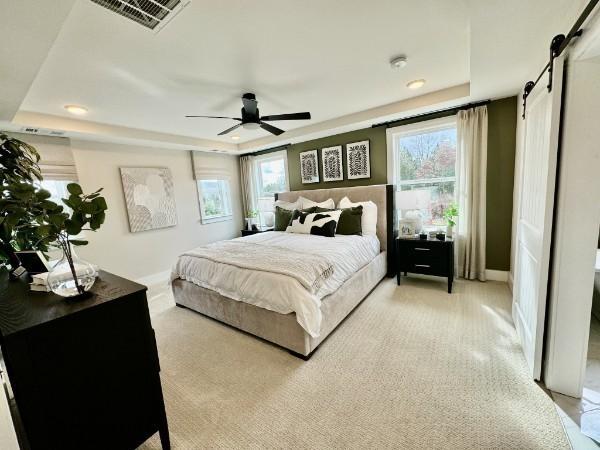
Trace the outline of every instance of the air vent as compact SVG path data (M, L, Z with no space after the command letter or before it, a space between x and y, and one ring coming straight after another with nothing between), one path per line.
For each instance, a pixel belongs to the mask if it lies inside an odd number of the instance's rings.
M161 29L186 6L190 3L191 0L91 0L91 1L140 24L152 30L157 31Z
M65 132L60 130L54 130L41 128L31 127L22 127L19 131L23 133L40 135L53 136L65 136Z

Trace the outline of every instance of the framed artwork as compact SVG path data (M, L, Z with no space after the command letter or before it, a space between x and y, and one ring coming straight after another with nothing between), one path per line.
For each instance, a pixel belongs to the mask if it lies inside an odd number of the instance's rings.
M331 147L323 148L321 152L323 180L325 182L343 180L342 153L342 146Z
M369 140L347 144L346 149L347 165L348 179L353 179L370 178L370 144Z
M303 184L315 183L319 182L318 159L317 154L317 150L309 150L311 151L300 152L301 179Z
M131 233L173 226L177 224L177 218L172 175L170 169L166 168L120 168L121 175Z
M405 237L414 237L416 233L417 223L417 219L400 219L399 224L399 230L400 236Z

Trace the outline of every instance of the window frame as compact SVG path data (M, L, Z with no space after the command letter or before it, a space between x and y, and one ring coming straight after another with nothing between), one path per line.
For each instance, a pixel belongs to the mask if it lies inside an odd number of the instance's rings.
M287 149L277 151L271 152L255 156L252 164L253 188L252 196L255 209L258 211L260 225L263 226L265 222L264 214L266 213L273 212L273 210L261 210L259 206L261 200L267 200L272 198L273 204L274 206L275 198L270 196L260 197L261 192L262 182L260 166L262 163L280 159L282 159L284 163L285 185L285 191L289 191L290 181L288 166Z
M267 162L282 159L284 163L285 181L285 189L289 192L289 174L288 167L287 150L283 150L255 156L254 160L254 167L255 193L256 204L258 204L258 200L268 198L265 196L261 196L262 179L261 176L260 165Z
M387 149L387 171L388 183L393 185L395 192L401 191L401 186L409 185L430 184L449 182L454 182L454 202L458 202L458 196L456 190L459 171L459 150L457 141L455 172L454 177L442 177L426 179L410 180L401 180L396 172L396 168L398 163L395 145L396 141L402 138L450 128L457 128L458 123L456 114L444 117L390 128L386 129ZM434 225L427 225L428 228L438 227ZM395 208L396 212L395 217L397 218L399 211Z
M201 224L208 224L233 220L233 211L231 193L231 185L229 177L221 176L213 176L207 175L196 179L196 184L198 196L198 200L200 209ZM223 203L228 207L224 215L213 216L206 216L204 212L204 202L202 184L205 181L214 181L226 183L226 197Z

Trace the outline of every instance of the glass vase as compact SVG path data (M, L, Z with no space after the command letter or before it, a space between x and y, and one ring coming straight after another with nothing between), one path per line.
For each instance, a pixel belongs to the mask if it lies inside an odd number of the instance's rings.
M48 275L47 283L50 289L56 294L65 297L73 297L82 295L92 287L98 275L96 268L90 263L80 258L71 250L72 262L72 267L64 251L62 259L51 269ZM76 275L76 281L73 275L73 271Z

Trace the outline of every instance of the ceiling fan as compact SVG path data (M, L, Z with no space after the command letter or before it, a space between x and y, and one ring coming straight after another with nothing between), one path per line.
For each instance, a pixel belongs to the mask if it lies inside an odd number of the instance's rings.
M240 127L252 130L261 128L275 135L280 135L285 131L265 122L269 121L288 120L310 120L311 116L310 112L306 112L265 116L260 117L255 94L247 93L242 96L243 106L241 110L241 118L237 118L218 116L186 115L187 118L206 118L229 119L235 120L241 122L225 130L217 135L225 135Z

